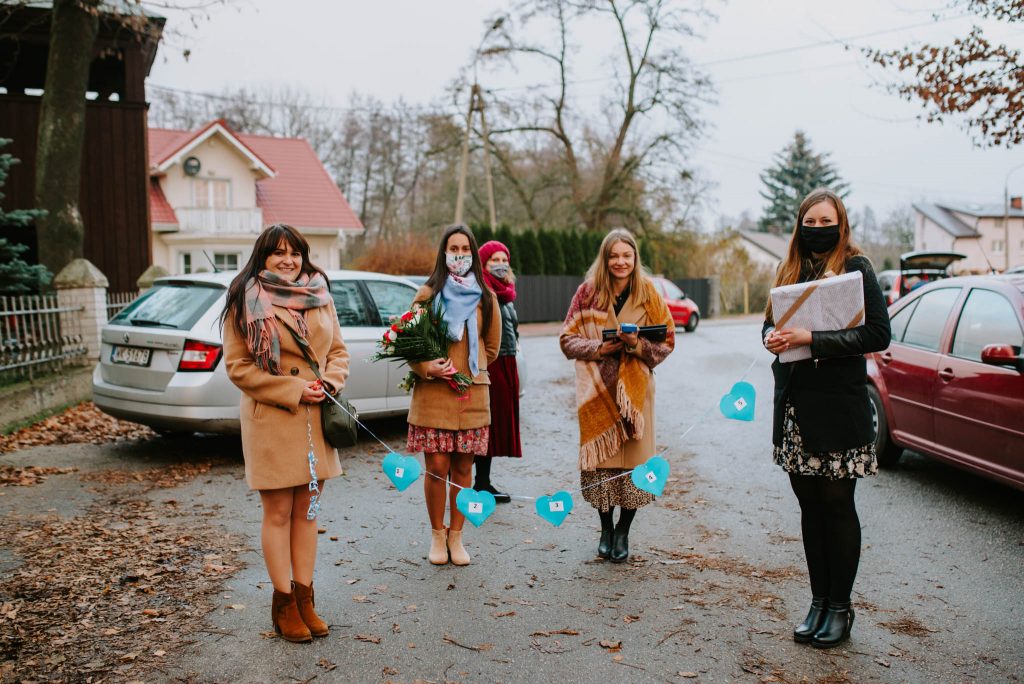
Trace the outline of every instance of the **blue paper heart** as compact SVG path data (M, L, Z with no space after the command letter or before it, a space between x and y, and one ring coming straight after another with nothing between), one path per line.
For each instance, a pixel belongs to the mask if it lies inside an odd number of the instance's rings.
M496 500L490 492L484 491L477 491L467 488L460 490L456 498L456 507L474 526L479 527L494 512L496 505Z
M573 508L573 500L570 492L564 491L559 491L552 495L539 497L536 502L536 511L539 516L557 527L562 524Z
M755 407L756 393L754 388L749 382L739 382L734 384L730 392L723 396L720 402L720 409L725 418L748 421L753 421L755 416Z
M653 456L645 463L637 467L632 471L631 478L634 484L640 489L648 492L656 496L660 496L664 490L670 471L669 463L663 458L659 456Z
M399 491L403 491L419 479L422 471L419 461L413 457L405 457L395 452L389 452L382 462L382 470Z

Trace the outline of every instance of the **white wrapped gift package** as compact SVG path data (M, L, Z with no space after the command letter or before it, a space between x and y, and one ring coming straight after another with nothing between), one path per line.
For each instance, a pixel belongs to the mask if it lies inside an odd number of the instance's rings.
M772 288L770 294L776 331L785 328L802 328L812 331L825 331L847 329L861 325L864 320L863 275L859 270L844 274L807 282ZM811 358L810 344L783 352L778 356L781 364Z

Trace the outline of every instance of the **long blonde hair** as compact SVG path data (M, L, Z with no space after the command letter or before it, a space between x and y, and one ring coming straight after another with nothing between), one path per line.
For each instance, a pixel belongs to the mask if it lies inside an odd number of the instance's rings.
M812 191L804 198L799 207L796 222L790 239L786 257L780 265L777 272L773 287L794 284L800 281L803 265L812 263L812 253L803 246L799 238L800 227L807 212L815 205L823 201L830 201L836 209L839 229L839 239L836 245L829 253L822 268L822 273L830 271L836 275L845 274L847 261L854 256L863 254L862 250L852 241L851 230L846 209L840 197L832 191L824 188L820 188ZM770 296L766 308L766 319L774 323Z
M640 254L636 240L630 232L623 228L612 229L604 238L597 256L586 273L586 278L595 288L595 308L606 309L614 299L614 293L612 289L612 277L608 270L607 264L611 250L615 243L622 242L629 246L634 252L634 269L629 278L630 297L640 306L646 305L649 294L648 288L643 287L643 283L647 276L646 271L641 263Z

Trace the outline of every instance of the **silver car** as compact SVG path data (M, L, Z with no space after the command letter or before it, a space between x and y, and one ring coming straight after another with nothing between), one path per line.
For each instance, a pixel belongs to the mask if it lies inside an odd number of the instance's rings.
M116 315L103 329L100 361L93 374L93 401L101 410L115 417L147 425L162 433L188 432L239 433L239 390L229 381L223 361L222 335L218 319L224 306L227 287L237 272L165 277ZM409 308L417 289L410 281L399 277L358 271L328 271L331 293L338 312L342 334L351 357L349 378L343 394L365 418L406 414L411 396L397 387L409 369L396 362L369 363L391 316L399 315Z

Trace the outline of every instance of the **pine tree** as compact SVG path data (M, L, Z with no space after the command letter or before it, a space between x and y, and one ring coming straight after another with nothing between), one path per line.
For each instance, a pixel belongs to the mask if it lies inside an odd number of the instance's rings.
M518 252L518 243L515 236L507 224L501 224L492 238L504 244L509 250L511 254L510 262L515 273L521 273L520 267L521 263Z
M473 223L470 227L477 241L478 246L481 246L485 243L494 239L494 232L488 224L484 223Z
M807 194L818 188L827 188L844 198L848 193L847 184L842 182L833 164L829 161L827 153L816 154L812 150L807 136L800 130L795 132L794 140L775 156L774 165L763 172L760 177L766 188L759 194L770 202L758 224L758 229L764 232L788 232L795 223L800 203Z
M561 236L558 232L544 230L537 233L540 245L544 258L544 271L546 275L564 275L566 272L566 264Z
M566 270L566 274L576 276L582 276L586 271L589 265L589 261L581 234L574 230L563 233L563 253L565 258Z
M38 293L52 279L52 275L43 265L30 265L20 258L28 250L27 246L10 242L0 237L0 294L9 295ZM5 212L2 207L2 202L5 196L2 190L8 176L10 167L20 161L8 153L0 154L0 226L10 226L23 227L28 225L35 219L46 214L40 210L17 210ZM0 148L9 144L12 140L0 138Z
M520 264L519 273L525 275L542 275L546 274L544 256L536 231L523 231L518 236L517 245L519 253Z

